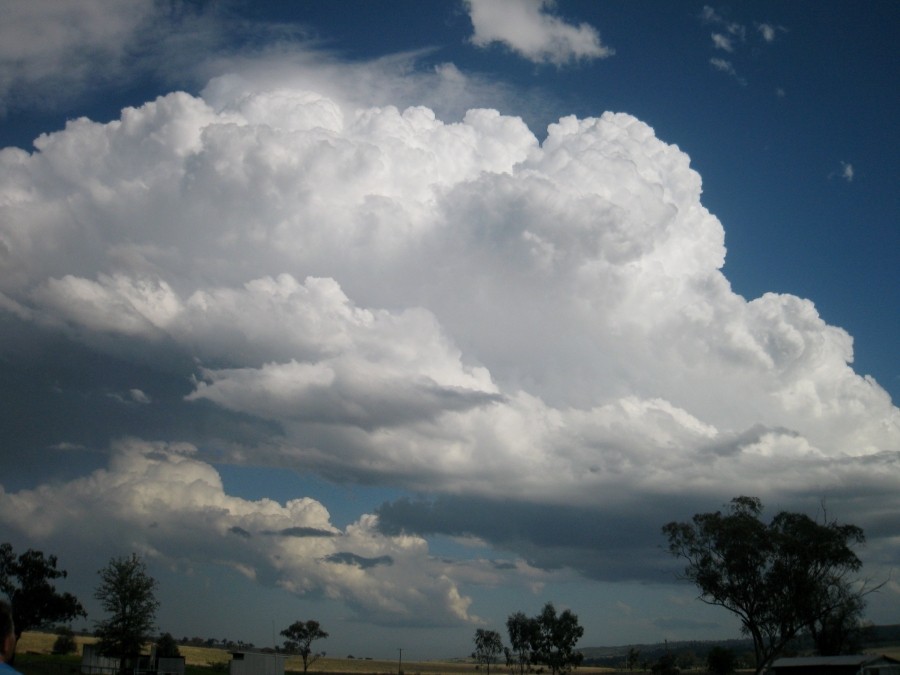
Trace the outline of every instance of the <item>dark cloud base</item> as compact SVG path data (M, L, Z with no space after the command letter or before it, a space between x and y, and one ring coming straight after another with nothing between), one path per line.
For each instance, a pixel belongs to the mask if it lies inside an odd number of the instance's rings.
M444 496L429 501L406 498L383 504L377 511L381 532L394 537L402 533L421 535L471 536L481 538L497 549L508 551L522 557L532 566L547 570L570 568L589 578L604 581L632 581L669 583L674 580L677 567L664 548L661 527L674 518L685 519L698 510L715 510L720 504L703 502L689 498L661 498L651 508L638 506L610 508L522 503L482 498Z

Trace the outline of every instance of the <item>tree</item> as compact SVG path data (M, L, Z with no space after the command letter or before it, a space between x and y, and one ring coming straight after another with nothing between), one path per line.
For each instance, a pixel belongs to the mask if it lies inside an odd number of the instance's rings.
M836 610L837 599L850 595L859 599L872 590L854 589L851 574L859 570L862 563L850 547L865 540L860 527L828 521L819 523L803 514L779 512L768 525L761 521L762 505L758 498L742 496L732 499L727 513L718 512L696 514L690 523L672 522L662 527L672 554L687 561L683 577L697 584L702 602L727 608L740 619L743 632L752 637L756 659L756 673L761 673L791 640L816 621L828 616Z
M324 639L328 637L328 633L322 630L318 621L311 620L307 621L296 621L280 633L288 639L283 643L287 652L298 653L301 657L303 665L303 673L307 672L309 666L317 660L324 653L312 653L311 644L318 639Z
M815 647L816 653L823 656L858 653L862 645L862 614L865 604L864 600L847 585L839 584L828 590L832 594L823 604L831 609L820 616L812 616L808 618L807 629Z
M486 673L489 675L491 664L496 662L499 656L503 651L502 639L499 633L495 631L482 629L477 629L474 640L476 647L473 657L477 663L482 664L486 667Z
M637 667L639 663L640 651L635 647L630 647L628 653L626 660L626 666L629 671L633 671Z
M552 603L548 602L536 618L538 631L535 640L532 645L532 661L548 666L554 675L562 675L581 664L584 654L575 651L575 646L585 630L579 625L577 616L568 609L558 615Z
M678 675L680 671L676 664L676 657L670 653L663 653L651 667L651 672L657 675Z
M61 655L73 653L77 650L77 646L72 629L65 626L57 628L57 637L53 644L52 651L53 654Z
M94 595L109 617L96 623L96 634L100 639L98 644L101 654L120 657L120 672L125 673L127 660L139 655L144 644L151 641L156 629L155 617L159 604L155 596L157 582L148 574L143 560L135 553L128 557L112 558L107 566L99 571L101 582Z
M506 657L507 665L516 669L520 675L524 675L531 663L532 645L537 639L539 630L536 619L527 617L523 612L519 611L509 616L506 624L511 646L511 649L506 650Z
M709 671L715 675L728 675L735 671L736 662L736 658L733 650L720 646L716 646L711 649L707 655L707 667Z
M67 571L57 569L57 556L45 557L42 551L29 549L17 557L10 543L3 543L0 547L0 590L8 596L12 608L17 640L25 631L52 623L66 623L78 617L87 617L86 612L75 596L69 593L58 593L52 581L67 576Z
M156 642L156 654L158 658L171 658L180 657L181 655L177 642L171 634L167 632L160 635Z

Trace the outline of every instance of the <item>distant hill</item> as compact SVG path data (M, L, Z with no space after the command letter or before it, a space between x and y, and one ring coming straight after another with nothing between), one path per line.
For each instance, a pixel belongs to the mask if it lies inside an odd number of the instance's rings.
M600 647L588 647L580 650L584 657L584 665L614 667L623 663L632 648L637 649L642 661L653 662L668 652L676 654L690 652L703 659L713 647L729 648L738 654L753 651L753 644L750 638L703 641L672 641L661 643L650 643ZM900 644L900 624L878 626L869 626L864 629L863 638L864 649L871 651L883 646L894 646ZM801 640L792 647L798 651L811 650L811 646Z

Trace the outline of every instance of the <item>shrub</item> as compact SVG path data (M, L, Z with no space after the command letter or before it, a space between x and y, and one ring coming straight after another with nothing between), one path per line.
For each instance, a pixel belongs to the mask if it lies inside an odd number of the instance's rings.
M735 670L736 658L734 652L730 649L718 646L711 649L707 657L707 664L709 671L715 675L727 675Z
M73 630L66 628L62 628L53 645L52 650L52 654L69 654L75 652L77 649L77 645L75 640Z

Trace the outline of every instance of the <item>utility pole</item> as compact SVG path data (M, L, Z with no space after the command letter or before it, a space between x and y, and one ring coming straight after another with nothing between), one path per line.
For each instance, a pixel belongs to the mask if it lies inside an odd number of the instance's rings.
M398 662L398 675L402 675L402 653L403 649L402 648L398 648L399 655Z

